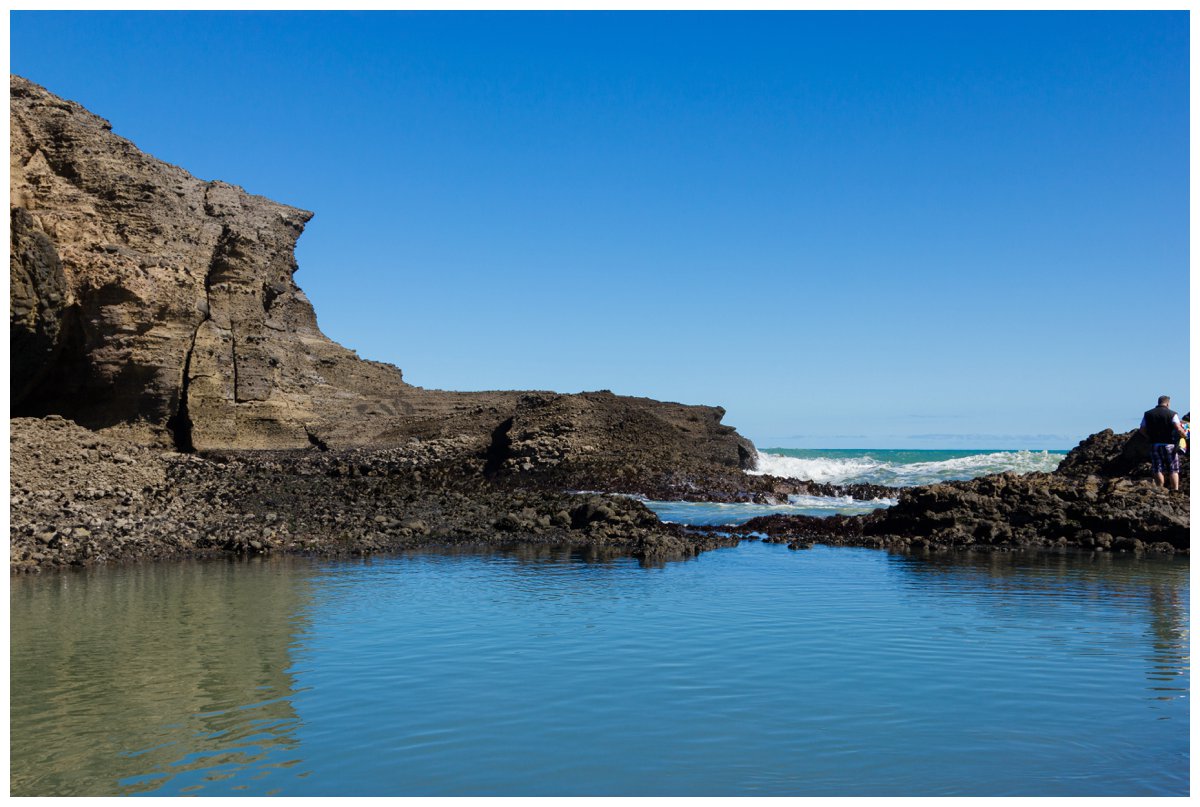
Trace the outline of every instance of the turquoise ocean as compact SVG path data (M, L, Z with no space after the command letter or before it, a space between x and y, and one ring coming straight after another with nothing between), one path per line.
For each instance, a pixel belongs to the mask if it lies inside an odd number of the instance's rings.
M863 449L808 449L768 448L759 450L754 472L812 480L817 482L839 484L866 483L901 487L975 478L983 475L1010 472L1020 473L1053 471L1066 455L1067 451L999 450L980 449L962 450Z
M1066 455L1066 451L994 450L798 449L770 448L759 450L752 473L794 478L837 485L872 484L901 488L954 480L965 480L989 474L1052 472ZM894 496L864 500L843 496L790 495L787 500L771 504L655 501L642 499L664 521L697 525L739 524L758 516L774 514L824 516L837 514L856 515L896 504Z

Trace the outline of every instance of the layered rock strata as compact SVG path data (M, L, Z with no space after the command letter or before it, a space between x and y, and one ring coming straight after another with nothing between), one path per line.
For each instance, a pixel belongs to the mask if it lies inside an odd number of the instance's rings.
M754 446L721 423L724 410L596 393L578 395L514 392L454 393L407 385L396 366L364 360L320 333L312 306L295 282L294 247L312 213L250 194L228 183L202 180L147 155L114 133L109 122L25 79L10 77L12 246L10 328L16 353L11 388L14 415L60 414L90 428L118 428L136 439L186 450L316 448L396 445L411 439L468 438L492 475L652 455L733 470L750 464Z

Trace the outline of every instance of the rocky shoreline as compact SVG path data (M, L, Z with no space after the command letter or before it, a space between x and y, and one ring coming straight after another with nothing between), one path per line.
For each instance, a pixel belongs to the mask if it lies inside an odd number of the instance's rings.
M809 548L815 543L906 551L1034 549L1179 553L1189 552L1189 496L1152 487L1137 460L1137 435L1106 432L1084 441L1054 473L1004 474L905 489L870 486L828 486L700 466L658 474L645 467L627 471L611 486L613 468L569 463L548 469L488 474L488 458L465 440L421 441L381 449L245 451L182 453L132 442L121 435L90 430L57 416L11 419L10 570L15 573L146 560L274 555L363 556L425 547L538 545L636 557L648 562L680 559L749 539ZM692 527L663 523L643 504L623 493L677 500L771 502L796 492L822 495L897 496L897 505L863 516L764 516L739 525ZM571 488L605 492L572 493Z
M1149 447L1137 430L1118 435L1107 429L1082 441L1052 473L1002 474L902 489L896 505L861 516L817 517L773 515L753 519L743 524L698 528L702 530L762 538L800 550L818 544L873 547L907 551L952 550L1008 551L1014 549L1053 549L1072 548L1094 552L1190 553L1190 458L1185 454L1181 464L1181 490L1172 492L1153 484L1147 459Z
M569 394L540 391L453 392L415 387L391 364L365 360L320 332L313 307L295 281L294 245L313 214L156 160L113 132L111 123L19 76L10 78L10 253L11 419L10 570L16 572L155 559L280 554L351 556L431 546L565 546L655 560L686 557L753 536L801 547L815 541L899 549L1074 546L1100 551L1188 551L1187 496L1149 488L1137 438L1106 432L1088 439L1053 474L1007 475L903 490L872 485L832 485L744 473L755 463L755 446L723 421L725 409L616 395L607 390ZM899 500L896 506L866 516L819 519L773 516L743 525L700 529L662 523L642 502L615 493L665 500L779 503L792 494Z
M341 452L298 451L238 452L207 456L164 451L82 428L53 415L44 419L17 418L10 421L12 458L10 504L10 568L14 572L147 560L285 554L337 557L360 556L430 546L482 546L547 545L656 560L687 557L708 549L736 544L738 538L691 533L675 525L664 525L642 503L627 497L531 490L492 485L480 476L468 476L436 448L424 446Z

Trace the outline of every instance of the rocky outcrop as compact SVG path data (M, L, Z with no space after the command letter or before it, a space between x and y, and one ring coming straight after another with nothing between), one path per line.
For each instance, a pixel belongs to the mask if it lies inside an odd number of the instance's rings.
M924 487L903 495L896 506L864 520L865 536L899 536L920 539L929 544L956 546L1076 546L1086 548L1142 550L1148 546L1165 552L1189 548L1189 496L1150 485L1147 481L1120 477L1070 477L1052 474L1005 475Z
M771 516L753 520L730 530L737 534L760 533L798 548L814 542L909 549L944 548L1007 549L1015 547L1074 547L1095 551L1188 551L1190 546L1190 498L1187 487L1189 458L1181 463L1182 491L1169 491L1150 482L1147 444L1137 431L1119 435L1107 430L1083 440L1052 473L1002 474L900 490L897 505L865 516L840 516L822 519L799 516Z
M422 547L470 546L567 548L602 556L625 555L656 563L735 543L737 538L689 534L677 526L662 524L642 503L624 497L501 488L488 485L462 468L473 461L470 441L458 439L414 441L388 449L329 451L243 451L188 454L147 446L111 432L93 432L54 415L43 419L18 418L11 420L10 567L15 572L35 572L62 567L156 559L293 554L324 556L359 556Z
M901 490L870 486L833 486L740 473L753 464L754 446L722 422L725 410L595 392L566 395L543 391L449 392L410 386L394 366L362 359L321 334L311 305L295 282L294 246L311 214L184 171L143 154L102 119L24 79L12 77L10 312L12 413L50 418L12 420L11 563L15 570L156 557L284 552L365 553L434 544L484 543L580 546L653 558L688 555L754 533L801 548L814 541L902 548L1083 547L1094 551L1185 550L1189 546L1188 462L1183 463L1183 494L1149 485L1147 448L1136 433L1092 435L1051 474L1001 475ZM795 494L899 497L898 505L863 517L767 517L739 527L689 531L660 523L642 504L570 490L600 490L674 499L771 502Z
M754 447L721 422L723 410L594 393L581 395L511 392L456 393L412 387L392 365L364 360L320 333L312 306L294 280L294 247L312 213L256 196L224 182L203 180L146 155L114 133L109 122L15 75L10 78L12 246L13 413L19 415L60 414L93 429L116 428L137 439L187 450L317 448L396 445L411 439L467 438L491 475L545 471L569 461L580 467L635 456L683 457L693 464L729 469L748 466Z
M1136 479L1147 479L1151 477L1149 454L1151 444L1138 430L1122 433L1115 433L1109 428L1088 437L1069 453L1056 470L1055 475L1080 478L1095 476L1110 478L1125 477ZM1190 481L1190 455L1182 454L1181 459L1181 489L1188 490Z
M313 398L321 398L321 368L354 357L319 334L311 306L292 281L294 243L312 214L251 195L226 183L201 181L182 170L149 157L112 132L108 122L18 77L11 77L11 203L26 240L41 244L40 263L60 262L66 292L56 318L77 332L70 352L46 363L40 378L12 401L16 412L59 412L93 428L124 424L161 438L169 428L179 445L214 445L229 440L250 445L308 445L302 423L317 419ZM40 262L14 255L14 263L28 268Z

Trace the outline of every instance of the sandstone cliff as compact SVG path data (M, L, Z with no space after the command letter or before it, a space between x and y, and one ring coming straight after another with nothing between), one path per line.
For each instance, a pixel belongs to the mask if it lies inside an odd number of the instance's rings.
M398 444L413 438L462 438L471 444L491 474L556 467L565 462L615 462L646 452L729 468L748 467L754 447L721 422L720 407L687 406L597 393L570 395L513 392L457 393L423 389L405 383L397 367L364 360L321 334L311 305L292 277L297 269L293 248L312 213L256 196L225 182L203 180L146 155L114 133L109 122L23 78L11 76L11 331L13 343L12 398L14 415L61 414L93 429L118 428L145 442L174 443L179 449L339 447Z

